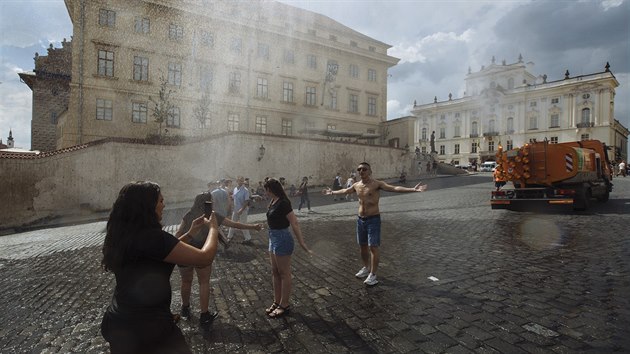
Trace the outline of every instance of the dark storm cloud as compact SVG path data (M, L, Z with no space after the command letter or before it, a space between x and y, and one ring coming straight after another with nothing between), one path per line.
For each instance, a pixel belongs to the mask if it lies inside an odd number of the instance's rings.
M526 55L540 62L542 57L549 57L558 65L551 65L552 68L567 67L568 63L588 60L591 65L586 70L601 71L606 61L616 61L616 71L627 72L630 67L630 58L628 58L628 42L630 5L628 1L617 7L605 10L599 2L589 1L585 2L559 1L537 1L515 8L498 21L494 29L500 46L505 45L508 49L517 47ZM588 55L589 50L594 55Z

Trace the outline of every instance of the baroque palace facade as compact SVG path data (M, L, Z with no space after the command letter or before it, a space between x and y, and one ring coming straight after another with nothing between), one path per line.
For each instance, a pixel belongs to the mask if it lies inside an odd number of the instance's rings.
M55 148L59 149L111 137L143 139L153 135L188 138L233 131L292 136L325 136L372 143L381 136L382 123L386 120L387 70L399 60L387 55L388 45L357 32L327 17L280 3L268 1L250 1L246 2L187 0L145 0L141 1L107 0L95 1L65 0L73 26L72 50L67 52L71 57L71 76L67 109L48 122L56 128ZM28 73L29 86L37 81L37 65L34 73ZM37 141L39 135L34 130L32 146L48 146ZM34 90L34 103L39 98ZM43 118L51 114L39 112ZM156 117L161 117L161 124L156 122Z
M546 139L551 143L595 139L604 142L611 147L608 157L612 160L627 160L627 138L629 131L614 116L615 89L619 84L608 65L602 67L602 72L572 77L567 69L564 79L549 82L546 75L537 77L530 73L532 63L524 63L520 55L514 64L496 63L493 56L491 64L474 73L469 69L465 82L466 90L462 98L454 98L449 94L448 100L439 102L435 97L433 103L414 105L412 115L387 122L391 136L390 145L404 145L423 153L431 153L432 139L437 159L441 162L466 165L474 161L481 162L494 159L499 143L506 149L518 147L533 140L542 141Z

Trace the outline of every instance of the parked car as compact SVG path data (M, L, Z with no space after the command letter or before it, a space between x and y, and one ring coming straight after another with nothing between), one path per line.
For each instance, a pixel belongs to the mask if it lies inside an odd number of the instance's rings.
M468 170L472 167L468 164L458 164L454 166L454 167L465 170Z
M480 167L480 171L483 172L494 172L495 168L496 170L496 165L497 165L495 161L487 161L483 163L482 163Z

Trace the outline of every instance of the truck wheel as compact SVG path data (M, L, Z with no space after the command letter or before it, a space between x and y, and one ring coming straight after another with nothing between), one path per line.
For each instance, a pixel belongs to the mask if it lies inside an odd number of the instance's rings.
M589 204L591 196L591 191L589 187L581 187L576 190L576 196L574 201L574 205L573 209L577 211L583 211L587 209L588 209Z
M607 202L609 199L609 195L610 193L608 189L606 189L605 193L602 195L597 197L597 200L600 202Z

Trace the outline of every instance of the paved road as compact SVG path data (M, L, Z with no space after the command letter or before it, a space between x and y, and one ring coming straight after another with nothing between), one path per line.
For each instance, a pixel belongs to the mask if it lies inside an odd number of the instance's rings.
M615 179L615 189L608 204L595 204L588 212L576 213L558 209L535 212L492 211L487 200L491 184L488 176L447 177L428 181L430 189L424 193L387 195L382 198L383 238L379 286L367 288L353 276L360 266L354 236L356 202L321 203L314 207L315 213L299 213L301 226L316 256L310 257L298 250L294 257L294 292L291 316L277 320L267 319L262 309L270 303L271 289L265 236L262 232L251 247L235 242L229 250L220 250L212 276L214 304L221 314L210 332L199 330L196 317L180 324L195 352L251 352L480 353L523 353L630 352L630 235L630 178ZM113 291L113 276L98 269L104 222L47 229L0 237L0 352L91 353L107 352L107 346L99 334L100 319ZM180 301L175 291L172 311L177 311ZM180 278L174 273L172 287L177 290ZM262 220L262 214L253 214L249 220Z

